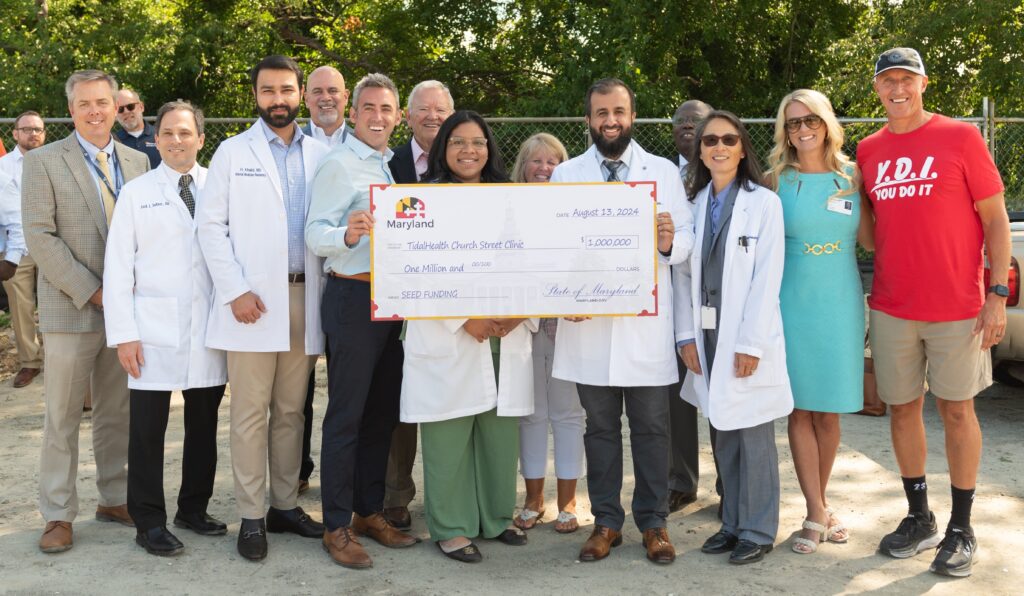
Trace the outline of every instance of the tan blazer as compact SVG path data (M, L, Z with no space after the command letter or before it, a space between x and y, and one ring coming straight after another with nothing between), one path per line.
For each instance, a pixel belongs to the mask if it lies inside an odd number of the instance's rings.
M22 216L26 243L39 268L38 295L41 332L74 333L104 331L103 312L87 302L101 285L107 229L100 196L76 136L72 133L69 137L29 152L25 157L22 186ZM115 154L126 182L150 170L148 156L115 141Z

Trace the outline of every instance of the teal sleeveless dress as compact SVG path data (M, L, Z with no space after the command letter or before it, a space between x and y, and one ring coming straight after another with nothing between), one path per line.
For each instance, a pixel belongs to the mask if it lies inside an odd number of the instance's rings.
M857 192L839 197L850 202L850 214L838 213L828 209L829 198L849 186L849 182L834 173L807 174L788 171L781 176L778 192L783 207L785 230L785 265L780 295L788 368L796 408L810 411L840 413L858 412L863 406L863 373L864 319L863 292L856 260L856 240L861 207Z

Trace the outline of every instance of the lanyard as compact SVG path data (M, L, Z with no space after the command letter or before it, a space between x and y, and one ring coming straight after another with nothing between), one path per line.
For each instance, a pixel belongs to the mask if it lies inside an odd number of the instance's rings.
M89 155L85 148L80 146L82 150L84 159L88 163L99 179L107 188L116 202L123 184L123 179L119 162L118 160L114 168L115 185L112 187L109 180L102 172L94 161ZM111 164L108 160L108 166Z

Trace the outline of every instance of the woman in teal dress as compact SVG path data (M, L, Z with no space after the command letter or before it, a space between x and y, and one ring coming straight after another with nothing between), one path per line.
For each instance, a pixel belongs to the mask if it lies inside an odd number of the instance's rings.
M858 174L852 162L842 152L843 132L828 99L817 91L801 89L788 94L780 104L775 129L775 146L770 154L768 180L782 200L786 238L785 265L780 297L787 356L795 407L789 418L789 438L798 480L806 501L807 517L791 548L802 555L815 552L820 542L846 542L850 535L831 511L825 494L840 439L839 414L860 411L863 401L863 348L864 326L863 294L856 259L856 243L873 250L871 208L860 198Z

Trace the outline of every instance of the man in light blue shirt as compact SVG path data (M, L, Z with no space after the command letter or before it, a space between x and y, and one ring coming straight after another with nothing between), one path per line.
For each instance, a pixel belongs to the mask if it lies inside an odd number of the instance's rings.
M350 568L371 567L372 561L354 536L361 533L391 548L415 545L416 539L392 526L383 514L386 469L392 434L398 421L403 359L400 322L373 322L370 318L370 257L369 234L374 222L369 203L370 185L394 183L388 164L392 154L387 144L400 115L398 92L392 80L382 74L369 74L355 86L350 117L355 129L323 159L313 180L312 198L306 225L306 245L317 255L326 259L324 268L328 278L322 301L323 325L330 357L328 364L328 405L323 424L321 459L321 488L325 528L324 544L334 562Z

